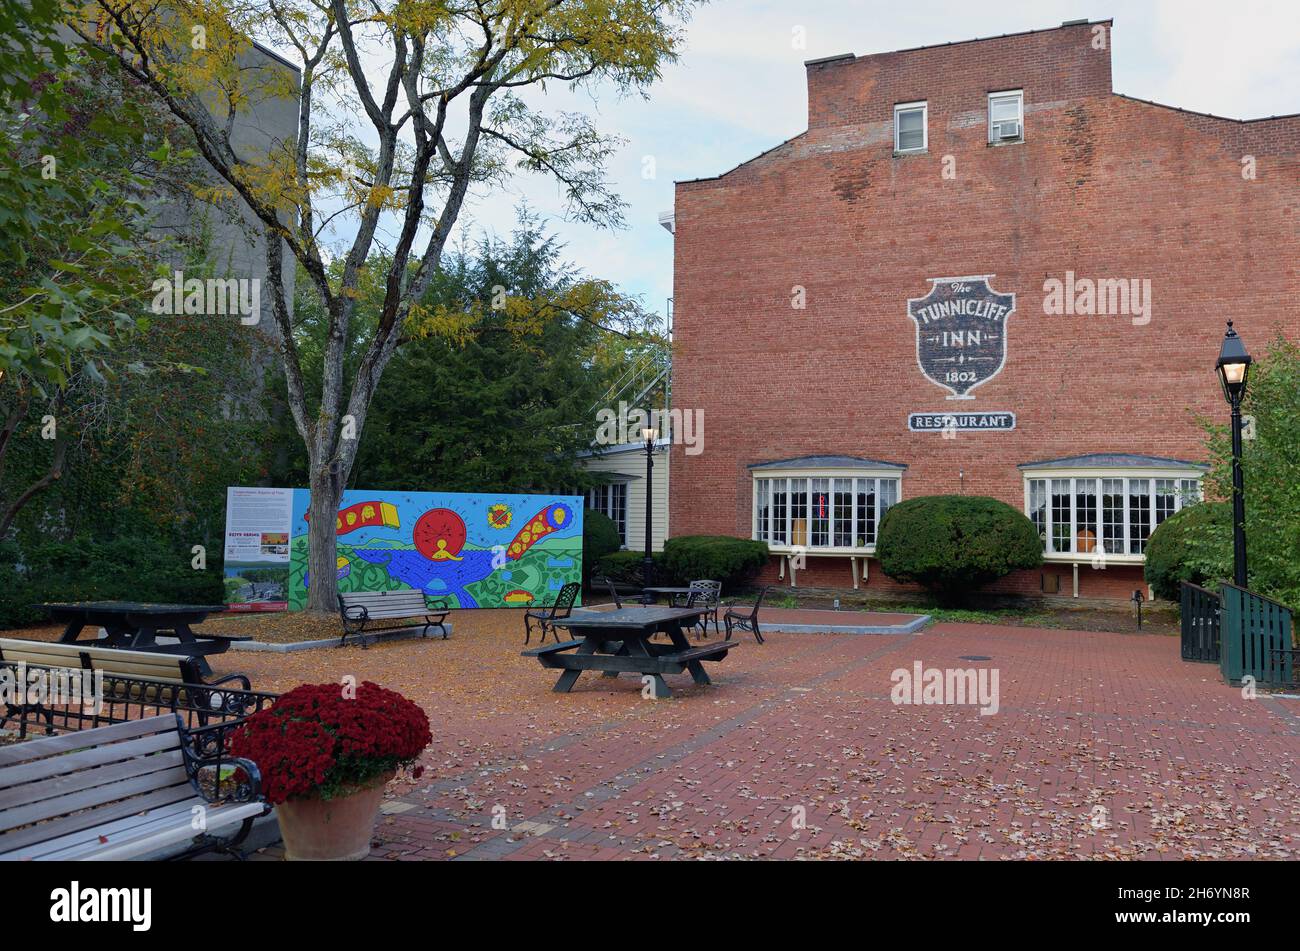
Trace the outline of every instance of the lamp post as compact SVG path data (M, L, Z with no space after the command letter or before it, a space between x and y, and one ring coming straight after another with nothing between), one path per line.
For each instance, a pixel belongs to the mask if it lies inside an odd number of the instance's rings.
M1250 364L1253 362L1241 339L1233 328L1233 322L1229 320L1216 367L1225 398L1231 407L1232 478L1233 488L1232 508L1233 512L1234 582L1240 588L1247 588L1247 573L1244 500L1244 480L1241 466L1242 446L1242 425L1241 402L1245 392Z
M640 431L646 458L645 540L643 567L643 588L650 588L653 584L652 531L652 480L653 458L659 433L656 427L644 427ZM650 595L643 592L643 603L650 603Z

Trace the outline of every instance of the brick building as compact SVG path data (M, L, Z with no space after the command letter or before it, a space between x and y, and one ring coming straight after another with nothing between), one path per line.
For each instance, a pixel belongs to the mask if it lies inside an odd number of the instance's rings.
M1278 333L1300 339L1300 116L1244 121L1193 113L1116 94L1111 90L1110 21L1079 22L1052 29L862 57L838 56L807 63L808 131L718 177L681 182L676 186L674 407L705 412L708 438L698 456L672 447L671 533L764 537L774 553L766 580L813 587L893 589L872 558L877 520L892 501L925 495L966 493L997 497L1032 516L1045 540L1045 568L1006 578L993 590L1125 598L1140 586L1145 539L1158 522L1198 494L1206 453L1197 415L1226 418L1213 367L1228 318L1257 353ZM791 556L807 550L802 570Z

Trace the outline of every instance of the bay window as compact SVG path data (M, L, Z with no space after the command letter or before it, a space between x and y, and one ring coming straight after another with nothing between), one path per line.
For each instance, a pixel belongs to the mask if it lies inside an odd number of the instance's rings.
M1026 511L1042 539L1046 559L1067 560L1073 556L1114 556L1121 561L1142 561L1149 537L1157 526L1185 506L1199 501L1202 470L1193 464L1149 458L1133 457L1136 461L1161 464L1170 468L1131 468L1126 472L1107 471L1100 467L1066 469L1039 464L1024 465ZM1083 462L1115 457L1080 457Z
M774 550L802 548L812 552L851 554L874 550L878 526L886 510L898 501L902 467L842 457L815 457L820 461L826 460L842 464L818 470L802 466L803 460L791 460L789 464L764 464L752 467L754 486L753 538L767 542Z

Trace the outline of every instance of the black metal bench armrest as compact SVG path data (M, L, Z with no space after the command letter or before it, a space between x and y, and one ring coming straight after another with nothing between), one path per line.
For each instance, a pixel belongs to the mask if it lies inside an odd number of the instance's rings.
M186 728L178 714L177 721L186 772L193 789L207 802L253 802L262 798L262 778L256 763L246 759L228 755L225 751L228 736L240 724L236 720L193 729ZM222 795L222 769L229 766L236 767L243 772L244 780L234 783L228 794ZM213 771L211 789L205 789L200 777L203 770Z
M366 621L369 617L368 609L364 606L360 605L349 605L341 604L341 614L344 619L351 621ZM358 616L352 616L349 612L359 612Z
M447 598L426 598L426 607L431 610L450 611L451 609Z
M247 803L258 801L261 797L262 780L259 769L254 762L245 758L220 755L191 761L189 772L191 784L204 800L214 804L226 802ZM243 772L244 780L237 782L223 782L221 774L226 767L235 767ZM199 777L203 769L212 769L214 772L212 790L205 789ZM222 795L223 786L228 790Z

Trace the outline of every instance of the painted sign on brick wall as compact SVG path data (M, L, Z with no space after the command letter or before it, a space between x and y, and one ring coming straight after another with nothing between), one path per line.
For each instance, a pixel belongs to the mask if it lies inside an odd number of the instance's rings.
M998 374L1004 365L1007 351L1007 320L1015 308L1015 294L997 294L989 285L990 275L983 276L931 279L932 289L926 297L908 300L908 312L916 326L916 344L918 365L928 380L950 391L948 399L975 399L969 392Z

